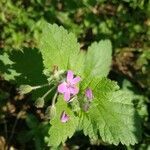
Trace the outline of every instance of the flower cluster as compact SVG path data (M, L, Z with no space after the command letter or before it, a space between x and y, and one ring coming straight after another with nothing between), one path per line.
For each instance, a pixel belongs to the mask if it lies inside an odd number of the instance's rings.
M51 119L55 117L56 111L55 106L55 102L57 98L58 93L63 94L64 98L65 101L69 103L69 102L73 101L76 97L75 96L79 93L79 89L78 84L81 80L82 79L78 76L75 76L73 72L74 71L68 70L64 81L64 71L62 70L58 71L58 70L49 78L49 82L53 83L57 83L56 84L62 80L60 84L57 87L57 92L55 94L52 100L52 104L51 106L47 108L46 113L47 118ZM89 88L88 87L85 91L84 97L82 97L83 99L84 100L80 103L84 111L87 111L89 108L90 104L93 99L93 94L91 89ZM18 89L19 94L25 94L29 93L34 90L45 87L51 85L49 84L45 84L36 86L25 85L21 85ZM38 98L35 102L35 106L38 108L43 108L45 103L45 99L56 87L56 86L54 86L48 90L43 96ZM65 111L63 111L60 118L61 122L64 123L68 121L69 119L69 117ZM62 79L63 77L63 81Z
M67 73L66 81L64 81L58 85L58 92L64 95L64 99L66 102L70 102L72 97L73 97L79 93L79 89L77 85L81 80L81 78L79 76L75 77L74 78L74 74L70 69ZM87 88L85 92L85 96L89 102L90 101L94 98L93 97L92 90L89 88L88 89ZM69 117L65 112L64 110L61 115L61 119L60 117L62 123L64 123L68 121L69 119Z

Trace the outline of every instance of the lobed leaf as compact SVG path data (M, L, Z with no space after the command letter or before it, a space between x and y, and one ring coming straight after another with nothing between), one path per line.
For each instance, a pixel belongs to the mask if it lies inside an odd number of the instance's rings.
M88 50L85 61L85 66L84 70L85 76L91 76L106 77L108 75L110 68L112 58L111 54L112 56L112 49L111 42L108 40L103 40L97 43L95 41L88 49Z
M81 114L79 122L79 130L83 130L83 132L85 136L89 136L89 138L94 139L98 139L97 131L95 129L96 125L95 127L94 124L92 124L90 117L89 118L88 113L84 112L81 112Z
M55 147L60 145L60 144L65 142L68 139L66 138L71 138L75 132L77 128L78 124L78 117L76 117L72 111L68 106L67 104L61 96L58 99L58 100L56 104L56 111L57 113L54 119L51 120L50 123L52 125L49 131L48 144L50 146L55 146ZM62 123L60 119L61 117L61 115L64 110L69 116L69 118L68 122L64 123Z
M88 52L86 54L82 51L80 51L80 47L74 34L70 33L68 33L61 25L60 27L55 24L52 25L47 23L43 23L43 31L41 37L41 43L40 41L39 47L43 57L43 62L46 70L52 71L54 67L54 66L58 66L59 71L60 70L65 70L65 71L70 69L74 71L75 73L84 77L91 76L98 76L103 77L108 75L110 69L111 61L112 49L111 44L109 40L105 40L101 41L98 43L94 43L88 48Z
M50 70L51 71L52 71L54 66L58 66L58 69L61 70L66 70L71 69L75 71L73 72L79 73L78 68L80 68L81 67L76 67L83 64L82 61L82 57L80 53L80 48L76 38L74 34L70 33L68 33L61 25L60 27L55 24L51 25L51 24L46 23L44 24L43 25L43 31L41 37L42 37L39 46L40 49L43 57L43 61L45 68ZM79 64L78 62L79 59Z
M104 142L117 145L121 142L122 144L129 145L133 145L138 142L138 141L141 137L141 131L139 119L132 103L131 98L131 97L124 92L118 89L114 83L109 80L105 79L103 79L94 78L91 82L86 85L94 90L93 91L94 98L92 102L91 106L88 112L89 122L90 120L93 127L90 127L90 128L88 133L90 137L91 128L92 129L96 130L94 132L99 134ZM85 132L85 129L82 130ZM106 91L105 89L104 87L106 87Z

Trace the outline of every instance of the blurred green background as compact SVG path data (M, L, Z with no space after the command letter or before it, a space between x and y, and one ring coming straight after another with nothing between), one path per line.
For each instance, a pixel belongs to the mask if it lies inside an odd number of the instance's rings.
M150 58L150 0L78 0L0 0L0 68L1 66L0 72L5 69L4 64L11 63L7 61L7 56L3 54L5 52L10 53L13 51L19 51L24 48L35 48L40 39L41 28L40 26L41 22L46 21L50 23L55 23L63 26L70 31L76 34L77 37L82 49L86 50L89 45L94 41L98 41L102 39L109 39L112 41L113 51L113 57L112 66L109 78L118 81L123 90L127 90L135 95L135 106L139 112L143 121L143 141L134 147L129 147L124 149L138 149L145 150L150 149L150 121L149 117L150 109ZM12 93L8 90L10 86L8 82L6 87L0 83L0 99L7 99L7 95ZM115 149L116 147L107 146L110 149ZM35 142L36 145L39 142Z

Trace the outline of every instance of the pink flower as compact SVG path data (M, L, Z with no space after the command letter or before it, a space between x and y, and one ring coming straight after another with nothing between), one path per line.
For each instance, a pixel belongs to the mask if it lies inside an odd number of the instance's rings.
M69 119L69 117L65 112L64 110L61 115L61 119L60 117L62 123L66 123Z
M75 77L74 79L74 75L72 71L70 69L67 73L67 80L62 83L58 86L58 92L64 94L64 99L67 101L69 101L71 96L72 96L76 95L79 91L79 89L76 84L82 79L79 77Z
M93 94L91 89L89 87L87 90L86 88L85 94L89 101L90 99L90 102L93 98Z

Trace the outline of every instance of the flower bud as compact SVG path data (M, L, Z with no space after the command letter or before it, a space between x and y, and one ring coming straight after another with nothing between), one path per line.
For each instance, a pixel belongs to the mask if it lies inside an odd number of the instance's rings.
M38 108L43 108L44 106L44 98L40 97L35 101L35 106Z
M61 75L64 73L64 70L59 70L61 71L55 71L54 74L53 78L57 80L60 80Z
M69 119L69 117L65 112L64 110L61 115L61 118L60 119L62 123L66 123Z
M91 101L93 98L93 94L91 89L89 87L87 90L86 88L85 94L88 100Z
M88 111L90 106L89 103L86 103L83 105L83 109L86 113Z
M53 119L56 115L56 108L53 104L52 106L49 106L46 110L45 115L46 113L46 118L49 119Z
M19 94L21 95L29 93L33 90L33 87L29 85L21 85L18 90L19 90Z

